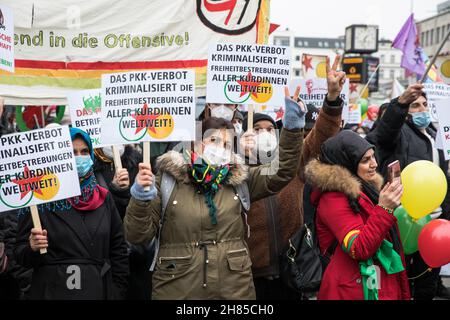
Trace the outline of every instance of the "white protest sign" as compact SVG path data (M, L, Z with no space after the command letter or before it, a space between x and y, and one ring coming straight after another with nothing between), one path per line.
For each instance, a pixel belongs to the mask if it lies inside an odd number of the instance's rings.
M290 75L290 49L285 47L275 46L251 45L223 43L219 43L210 46L208 51L207 84L206 102L215 103L257 105L284 106L284 87L289 85Z
M439 133L441 138L442 144L442 148L446 160L450 160L450 98L445 100L440 100L435 102L435 107L438 119L439 119L439 126L438 135Z
M348 114L347 118L346 123L351 124L360 124L362 121L361 109L361 105L360 104L356 104L352 103L354 104L349 104L348 110Z
M0 69L2 69L14 73L14 30L13 11L8 7L4 5L0 4Z
M102 128L100 142L106 145L125 144L144 141L195 141L195 75L193 70L177 70L139 71L123 73L107 74L102 75L102 101L101 124Z
M70 92L67 96L70 110L71 122L73 127L78 128L89 134L94 148L99 148L103 146L100 141L100 137L101 129L100 125L101 115L101 89L96 89L92 90L86 90Z
M290 91L292 95L298 86L300 86L299 98L303 100L305 104L313 104L315 107L320 108L322 107L328 91L327 86L327 80L322 78L314 78L310 79L292 79L290 85ZM342 119L346 122L353 123L348 121L349 119L349 93L350 83L348 78L344 85L340 96L344 102L344 106L342 115ZM351 119L355 119L354 114Z
M35 130L26 132L0 136L0 211L5 211L73 197L80 194L80 187L70 134L67 126Z
M424 83L424 91L427 95L428 104L429 106L432 119L432 122L438 122L439 120L436 113L435 102L444 99L450 98L450 86L447 85L443 83Z

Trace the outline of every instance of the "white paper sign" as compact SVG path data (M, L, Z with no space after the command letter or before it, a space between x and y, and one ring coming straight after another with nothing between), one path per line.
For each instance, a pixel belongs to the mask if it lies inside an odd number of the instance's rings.
M14 30L13 11L8 7L4 5L0 4L0 69L2 69L14 73Z
M435 107L438 119L439 119L439 126L438 135L439 133L441 138L442 144L442 148L446 160L450 160L450 98L445 100L440 100L435 102Z
M349 104L348 113L348 115L346 123L353 124L360 124L362 121L361 109L361 105L359 104Z
M442 266L440 271L440 275L445 276L450 276L450 264L448 264L443 266Z
M195 141L195 75L193 70L176 70L140 71L123 73L109 74L102 75L102 94L101 143L107 145L136 143L142 141Z
M429 106L432 119L432 122L438 122L439 120L436 113L435 102L444 99L450 98L450 86L447 85L442 83L424 83L424 91L427 95L428 104Z
M90 90L76 91L72 92L67 95L70 111L72 126L80 129L89 134L94 148L99 148L103 146L100 141L101 128L100 124L101 118L101 89Z
M284 87L289 85L290 75L290 49L286 47L241 44L219 43L210 46L208 52L207 87L206 102L213 103L256 105L284 106Z
M293 94L298 86L300 86L300 91L299 98L303 100L307 104L313 104L315 107L320 108L322 107L328 91L327 86L327 80L322 78L313 78L311 79L292 79L290 85L290 93ZM353 122L349 122L349 93L350 83L348 78L344 85L340 96L344 101L344 106L342 114L342 119L347 123L355 123ZM351 119L354 120L356 116L352 115ZM361 121L357 122L360 123Z
M80 195L80 186L73 152L73 148L68 126L35 130L26 132L0 136L0 212L58 200Z

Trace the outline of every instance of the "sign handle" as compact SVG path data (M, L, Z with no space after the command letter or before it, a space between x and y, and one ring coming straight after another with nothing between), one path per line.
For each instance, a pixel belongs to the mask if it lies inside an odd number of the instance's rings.
M253 121L254 111L254 107L253 105L249 105L248 110L248 117L247 115L248 120L248 124L247 125L248 131L253 131Z
M364 93L377 73L381 66L381 64L378 64L378 65L375 71L374 71L364 87L360 92L358 98L358 100L362 98L361 97Z
M38 212L38 209L36 205L31 205L30 208L32 217L33 225L35 229L42 230L42 228ZM47 249L43 248L41 249L40 250L40 254L45 254L47 253Z
M150 164L150 158L151 154L150 149L150 142L148 141L144 141L143 144L143 163L148 164ZM150 186L148 186L144 188L144 191L150 191Z
M122 169L122 165L120 153L117 147L118 146L112 146L113 154L115 169L117 172L120 169Z

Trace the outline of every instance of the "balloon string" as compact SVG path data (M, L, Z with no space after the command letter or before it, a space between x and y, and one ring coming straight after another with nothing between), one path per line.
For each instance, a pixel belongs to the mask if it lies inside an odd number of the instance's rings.
M429 268L424 271L424 272L417 276L416 277L408 278L408 280L414 280L422 276L428 272L431 272L432 270L432 268Z
M406 240L404 241L406 244L407 239L408 239L411 232L411 229L414 227L410 227L408 230L408 232L405 237L404 239ZM402 241L402 245L405 246L405 245Z

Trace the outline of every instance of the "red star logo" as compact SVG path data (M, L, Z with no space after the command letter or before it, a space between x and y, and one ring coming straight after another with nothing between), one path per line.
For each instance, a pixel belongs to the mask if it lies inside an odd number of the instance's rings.
M35 192L41 195L42 195L42 191L38 188L34 190L31 189L32 184L37 184L43 177L44 176L32 177L30 175L30 171L28 167L29 166L25 166L23 174L23 177L28 177L25 179L18 179L12 180L12 182L21 186L22 186L21 195L21 200L30 192Z
M354 83L350 83L350 94L351 94L358 91L358 85Z
M148 120L154 120L158 118L160 116L156 115L152 115L148 114L148 108L147 104L144 104L142 108L140 113L132 116L137 122L137 126L136 129L135 134L137 134L143 130L147 129L146 124L151 122ZM156 133L156 129L153 127L149 127L148 129L155 133Z
M247 93L251 92L251 88L260 86L263 83L259 82L252 82L252 76L251 72L249 72L245 81L240 80L236 81L241 85L241 92L240 97L244 96ZM258 98L258 96L256 92L253 92L250 94L256 98Z
M278 121L278 120L283 118L284 114L284 110L282 107L277 111L276 112L276 121Z
M306 70L307 73L309 69L313 70L314 69L312 65L312 57L308 55L305 55L303 58L302 64L303 64Z

